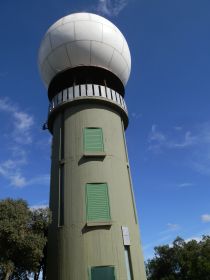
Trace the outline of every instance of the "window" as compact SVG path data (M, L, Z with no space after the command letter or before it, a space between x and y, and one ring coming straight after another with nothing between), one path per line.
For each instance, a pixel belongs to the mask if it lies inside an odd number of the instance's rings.
M115 274L115 268L112 266L99 266L97 267L92 267L91 270L91 275L90 279L93 280L114 280L116 279Z
M87 184L86 187L86 198L87 224L91 225L91 222L96 223L98 222L99 225L104 222L105 224L108 222L110 223L111 218L110 215L110 209L108 191L108 187L106 183L100 183L96 184Z
M103 128L95 128L91 127L93 128L85 128L84 131L84 150L85 152L94 154L96 152L104 152L103 134L102 129Z

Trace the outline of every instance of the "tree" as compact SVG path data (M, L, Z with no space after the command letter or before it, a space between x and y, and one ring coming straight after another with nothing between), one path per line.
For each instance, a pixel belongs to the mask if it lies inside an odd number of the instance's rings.
M146 265L148 280L196 280L200 279L205 280L209 280L210 270L210 236L203 236L201 241L192 240L188 242L184 241L182 238L178 237L173 242L172 246L167 245L155 247L155 255L153 259L149 260Z
M40 273L40 269L44 267L42 263L44 256L43 251L47 241L46 233L49 222L49 210L43 209L33 211L29 208L26 201L22 200L5 199L5 200L0 201L0 269L1 279L7 280L14 279L28 280L28 273L34 272L34 279L36 279L36 275Z
M43 251L43 253L41 258L39 261L38 269L35 273L34 271L34 280L38 280L39 278L40 273L42 270L42 278L43 280L46 279L46 264L47 246L47 242L48 228L49 224L51 221L51 214L49 208L39 208L39 209L32 211L32 219L33 221L32 226L33 232L37 234L43 238L46 241L42 251Z

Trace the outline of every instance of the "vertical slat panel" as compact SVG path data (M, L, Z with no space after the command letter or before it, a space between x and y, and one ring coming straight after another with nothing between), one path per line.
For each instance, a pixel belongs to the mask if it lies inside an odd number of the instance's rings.
M119 94L117 92L116 95L117 103L120 104Z
M104 151L103 139L103 135L102 130L101 128L85 128L84 131L84 148L86 152L97 151Z
M110 88L106 88L107 92L107 97L108 99L112 99L111 94L111 89Z
M57 98L58 101L58 103L59 105L62 101L62 92L61 92L56 96L58 96L58 100Z
M103 183L101 184L87 184L86 187L86 193L87 213L87 220L90 221L110 221L110 209L109 204L108 189L107 184Z
M80 89L78 85L76 87L75 85L74 92L75 98L79 97L80 95Z
M67 97L68 89L64 89L63 92L63 102L67 101Z
M87 95L89 96L93 96L93 88L92 84L87 84Z
M106 98L106 91L104 86L99 87L101 88L101 96L105 98Z
M73 99L73 87L69 88L69 98L70 100Z
M87 95L86 92L86 85L80 85L81 89L81 96L83 96L83 97Z
M97 267L92 267L91 270L91 280L115 280L115 274L114 267L110 266L101 266Z
M98 85L94 85L94 92L95 96L100 96L99 87Z
M112 90L112 96L114 101L116 102L117 101L116 98L116 92Z

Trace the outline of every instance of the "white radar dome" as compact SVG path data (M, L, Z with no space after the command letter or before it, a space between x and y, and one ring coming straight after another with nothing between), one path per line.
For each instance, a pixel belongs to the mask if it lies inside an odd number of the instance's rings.
M112 72L121 80L124 85L127 83L130 73L131 67L131 59L128 45L123 35L117 27L108 20L95 14L87 13L75 13L64 17L57 21L49 28L44 37L39 50L39 56L38 58L41 75L46 85L49 86L50 82L58 73L67 69L79 66L95 66L104 68Z

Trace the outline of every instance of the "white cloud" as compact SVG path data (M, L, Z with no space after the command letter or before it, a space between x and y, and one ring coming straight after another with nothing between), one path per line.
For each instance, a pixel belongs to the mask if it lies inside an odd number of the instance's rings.
M167 237L169 233L170 234L181 229L180 225L175 223L167 223L166 227L167 225L167 228L166 229L160 232L159 231L159 235L167 235Z
M159 238L150 243L145 244L143 247L144 250L146 250L150 248L152 248L156 246L158 246L162 244L171 239L171 235L166 235L166 236Z
M193 240L198 241L196 242L200 242L202 239L202 237L196 236L192 236L194 237L190 237L186 239L185 240L186 244L187 243Z
M0 99L0 112L6 113L7 115L9 131L11 131L7 134L8 142L8 147L6 146L7 150L9 151L9 155L7 159L0 162L0 175L9 181L9 185L20 188L26 186L26 180L21 171L22 167L27 164L27 153L23 145L26 141L28 142L30 135L29 128L29 124L32 124L32 117L25 113L19 110L17 106L11 103L8 99L4 98L5 99Z
M190 187L194 185L193 183L185 182L183 183L178 184L178 187L181 188Z
M153 152L157 153L161 152L162 147L166 145L167 141L166 135L165 135L159 130L158 129L156 124L153 124L151 129L151 133L150 131L148 139L149 145L148 150L152 151Z
M0 100L0 111L8 112L12 112L12 113L18 109L14 106L15 105L10 104L8 98L3 98L1 99Z
M34 125L34 117L25 112L20 110L16 105L11 103L9 99L5 98L0 98L0 113L6 113L8 116L8 125L7 125L9 132L7 135L7 140L8 140L3 148L5 147L7 158L0 162L0 176L7 180L9 183L9 185L18 188L20 188L31 185L49 185L49 174L37 175L29 179L25 174L27 174L26 167L28 163L28 147L32 142L32 129Z
M210 222L210 214L204 214L200 216L202 217L201 218L202 222L206 223Z
M197 240L195 241L200 242L202 240L203 236L209 236L210 234L210 228L206 228L206 229L199 232L195 233L189 237L185 238L185 242L190 242L188 241Z
M184 128L181 126L175 126L174 129L178 131L180 131Z
M30 179L25 178L21 173L17 173L14 175L10 175L8 178L10 181L11 186L18 187L16 188L21 188L26 186L35 185L49 185L50 181L50 177L49 174L47 174L39 175Z
M27 152L25 148L26 147L23 147L19 145L11 145L13 146L9 146L8 149L13 159L15 159L16 164L26 164L27 162ZM14 160L13 161L14 163Z
M144 245L143 248L145 252L146 259L151 258L151 257L154 253L154 252L150 250L156 246L160 246L164 244L172 244L172 240L176 238L177 232L181 230L181 226L179 224L175 223L167 223L166 225L166 229L158 233L158 237L153 241Z
M27 114L23 112L16 112L15 111L14 116L16 120L16 123L15 123L18 130L24 131L30 129L33 124L33 118Z
M49 185L50 181L50 175L48 174L42 174L44 175L39 175L28 180L27 180L26 184L29 185Z
M26 178L22 176L23 175L17 173L16 175L11 175L9 179L10 179L10 183L12 187L13 186L19 188L25 187L27 183L26 180Z
M10 118L12 119L12 124L13 126L12 133L10 133L10 137L12 137L15 142L22 144L28 144L32 142L32 129L34 122L33 116L29 115L29 114L18 109L18 107L10 102L7 98L2 98L4 99L0 99L0 111L3 112L8 113Z
M134 119L138 119L142 117L142 115L141 114L136 112L132 112L131 115L133 118Z
M22 173L22 167L26 165L27 161L24 160L26 159L19 159L13 160L15 159L9 159L1 163L0 164L0 175L6 179L7 180L8 180L10 185L17 188L22 188L26 186L33 185L49 185L50 179L50 178L49 174L45 174L36 176L29 179L26 178Z
M168 223L167 226L170 231L175 231L180 229L180 225L171 223Z
M189 167L195 171L201 174L210 176L210 144L210 122L206 122L193 126L190 131L189 129L184 131L184 127L179 127L176 130L174 126L169 130L163 132L159 129L157 125L152 125L151 130L148 136L148 149L149 151L157 154L165 151L169 152L171 150L180 150L180 153L183 149L185 152L185 156L184 154L185 161L181 163ZM183 187L188 185L183 185Z
M20 158L18 159L8 159L0 163L0 175L9 181L9 182L11 186L20 187L24 187L26 184L26 180L22 175L20 170L22 165L23 165L26 163L25 159Z
M155 125L152 125L151 131L149 139L150 142L155 141L156 141L160 143L162 143L166 141L166 136L161 132L157 129L157 125L153 124Z
M31 129L34 123L33 117L28 114L24 112L20 112L14 112L14 125L15 129L13 134L14 138L14 140L18 143L24 144L28 144L32 142L32 140Z
M154 240L146 244L143 244L143 246L144 256L146 260L150 259L154 257L154 247L159 246L161 246L165 244L170 244L175 237L170 234L166 235L165 235L161 237L157 238Z
M182 134L181 136L181 140L180 140L176 138L180 138L180 134L179 137L176 134L173 138L168 136L167 134L162 132L158 129L157 125L153 124L155 125L152 125L151 131L149 134L148 140L149 144L149 148L148 149L155 152L159 151L159 152L166 148L169 149L180 149L192 146L197 143L197 137L192 135L191 131L186 131L183 136ZM182 130L180 129L181 130L176 130L178 131Z
M13 160L9 159L0 164L0 174L2 174L3 176L7 176L6 175L10 169L11 169L15 168L16 164L17 163Z
M196 139L197 140L195 136L192 136L192 133L190 131L186 131L188 132L185 132L183 141L177 142L177 143L172 141L168 143L170 149L171 148L183 148L191 146L196 143Z
M125 8L129 1L130 0L99 0L98 3L96 10L99 13L106 16L118 16L119 13Z
M38 204L32 205L30 207L31 210L44 209L49 207L50 206L46 203L42 203Z
M209 163L210 165L210 159L207 159L205 155L201 155L199 156L195 159L193 159L190 163L191 166L194 170L203 175L210 175L210 170L209 165L210 167Z
M8 159L4 161L1 163L0 164L0 174L3 174L1 175L6 176L11 173L11 175L14 174L13 170L18 170L20 166L26 163L25 159L19 158L21 159Z
M144 254L146 258L147 259L151 258L150 259L154 257L154 251L152 250L150 250L156 246L160 246L164 244L168 244L171 248L173 246L173 242L175 239L177 235L172 231L171 233L160 238L157 238L151 242L144 245L143 248L145 252L144 253ZM189 241L195 240L199 243L202 239L203 235L210 235L210 229L207 229L201 232L193 233L191 234L193 235L187 235L190 237L187 237L183 238L186 243L191 242ZM169 223L166 225L170 228L171 226L172 230L174 228L180 229L180 226L176 224L173 224ZM166 232L167 231L163 231L162 233Z
M210 175L210 167L209 169L210 163L210 122L206 122L196 126L197 134L197 144L195 148L194 150L193 148L192 155L190 161L190 166L197 172L204 175Z

